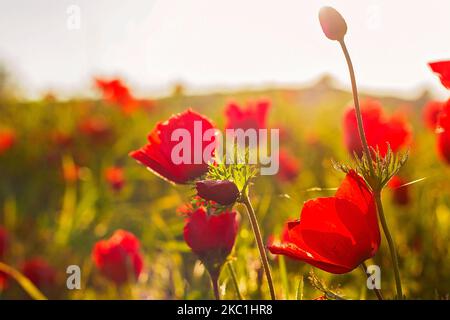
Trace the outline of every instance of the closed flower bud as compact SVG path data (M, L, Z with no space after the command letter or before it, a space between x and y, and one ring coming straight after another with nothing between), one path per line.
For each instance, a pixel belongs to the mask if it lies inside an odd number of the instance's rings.
M196 182L196 189L199 196L204 199L210 201L214 201L222 205L231 205L236 201L239 196L239 191L237 187L234 182L226 180L205 180Z
M319 19L322 29L324 33L330 40L342 41L347 31L347 25L344 19L338 11L331 7L322 7L319 12Z
M238 227L237 213L234 211L228 211L215 215L209 215L205 208L200 208L189 214L184 229L184 238L187 244L205 265L212 278L218 277L222 266L231 252L236 239Z

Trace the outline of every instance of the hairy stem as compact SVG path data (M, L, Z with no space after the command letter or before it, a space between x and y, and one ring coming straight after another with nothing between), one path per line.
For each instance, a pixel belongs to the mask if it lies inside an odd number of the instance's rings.
M384 213L384 210L382 205L381 196L381 192L375 192L374 195L376 203L378 213L380 220L388 245L394 269L395 280L397 293L397 299L403 299L402 287L399 268L398 259L395 244L389 230Z
M352 62L347 48L344 40L339 41L347 63L351 81L353 97L355 108L358 128L358 132L361 140L365 156L366 156L369 163L369 168L372 178L375 172L371 159L371 156L366 137L364 129L362 117L359 103L358 92L354 70Z
M352 90L355 107L358 129L365 156L367 160L369 167L371 178L375 178L375 171L367 141L364 130L362 117L360 108L357 88L355 75L352 62L347 48L343 39L339 42L346 59L350 76L352 86ZM385 235L388 243L392 261L394 267L395 279L397 291L397 296L400 300L403 297L401 284L396 249L388 228L384 214L381 198L380 190L376 186L377 190L373 190L376 202L378 215ZM373 185L371 189L374 189Z
M256 241L264 271L267 279L268 284L271 297L272 300L276 300L273 282L267 256L260 231L255 212L249 199L247 194L245 192L242 197L242 202L246 208Z
M220 297L219 288L218 279L219 279L218 275L214 275L210 274L212 284L213 288L214 296L216 300L221 300Z
M236 274L231 262L228 262L227 265L228 270L231 276L231 278L235 288L237 296L239 300L243 300L242 294L241 294L237 280Z
M374 288L373 290L375 293L379 301L380 300L384 300L382 293L380 289ZM364 261L361 265L361 267L363 271L367 278L368 277L370 276L367 273L367 266L365 262Z

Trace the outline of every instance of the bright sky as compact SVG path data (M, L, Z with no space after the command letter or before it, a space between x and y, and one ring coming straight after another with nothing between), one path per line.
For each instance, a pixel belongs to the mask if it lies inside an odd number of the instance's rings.
M450 58L450 0L413 1L407 0L177 0L0 0L0 59L12 72L27 94L34 96L50 89L67 94L89 93L92 77L98 75L120 75L139 93L155 93L166 89L176 81L181 80L191 88L205 90L219 88L262 87L272 84L304 84L327 72L338 78L345 86L349 85L346 66L337 43L329 41L323 36L317 17L319 8L324 5L334 6L344 15L350 28L346 39L353 58L359 83L366 89L400 93L413 96L418 94L420 85L427 85L439 95L445 96L445 92L427 67L427 61ZM80 10L80 29L72 29L67 26L75 19L70 5L76 5Z

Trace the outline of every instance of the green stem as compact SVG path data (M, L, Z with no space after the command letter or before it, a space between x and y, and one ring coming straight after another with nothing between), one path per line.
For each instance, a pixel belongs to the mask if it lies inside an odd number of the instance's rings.
M380 289L375 288L373 289L376 295L379 300L384 300L382 293ZM361 267L363 271L367 278L369 275L367 273L367 266L365 262L364 261L361 265Z
M242 196L242 203L245 205L253 231L259 252L264 271L267 279L268 284L271 297L272 300L276 300L270 268L267 256L260 231L255 212L250 201L245 191Z
M227 265L228 270L231 276L232 280L233 283L239 300L243 300L243 298L241 294L237 280L236 274L231 262L228 262Z
M372 160L364 130L362 117L359 104L359 100L354 70L352 62L347 48L343 39L339 42L345 56L349 71L352 87L353 99L354 101L359 134L362 143L365 156L366 156L369 167L371 178L375 178L376 176ZM397 254L395 248L395 246L389 231L384 214L381 198L380 190L373 190L377 206L377 210L383 229L386 239L387 239L394 268L395 277L397 292L397 296L400 300L403 297L399 271Z
M351 81L353 97L355 107L358 129L359 135L363 146L365 157L366 155L369 165L369 169L372 177L374 177L374 173L375 173L373 165L371 159L370 151L368 145L364 129L361 111L360 110L357 85L356 84L356 79L352 62L347 48L345 43L343 39L339 41L347 63Z
M394 268L395 281L396 285L397 295L397 299L403 299L402 286L401 282L399 269L398 258L394 242L389 230L384 213L384 210L382 205L381 196L381 192L375 192L374 195L376 203L378 213L380 220L388 245L390 252L391 258Z
M218 280L219 277L215 275L209 275L211 276L211 280L213 288L214 296L216 300L221 300L220 297L219 289Z

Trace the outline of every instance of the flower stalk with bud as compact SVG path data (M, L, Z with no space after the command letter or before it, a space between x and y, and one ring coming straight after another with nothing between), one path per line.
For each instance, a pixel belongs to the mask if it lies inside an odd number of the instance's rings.
M387 240L394 269L397 294L397 299L402 299L403 297L397 254L394 242L389 230L385 216L381 198L381 192L388 182L398 171L407 160L407 154L400 156L395 156L388 145L388 153L383 157L381 157L379 151L374 149L370 150L367 141L364 129L362 116L360 108L354 68L347 48L344 40L347 30L347 25L340 13L333 8L329 7L323 7L319 13L319 18L324 34L331 40L338 41L344 54L348 66L352 87L353 98L355 107L358 129L359 134L363 148L363 154L361 158L356 156L357 167L372 190L374 196L378 214L383 230ZM348 169L341 166L344 171Z

